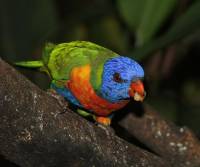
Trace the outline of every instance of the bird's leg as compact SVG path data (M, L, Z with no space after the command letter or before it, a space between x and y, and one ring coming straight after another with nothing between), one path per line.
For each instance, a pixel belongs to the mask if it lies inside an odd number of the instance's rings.
M93 117L97 123L97 126L104 130L105 131L107 135L112 134L114 134L115 133L113 129L112 130L111 126L109 126L111 123L111 118L107 117L97 116L93 116Z
M57 99L57 100L59 104L63 109L63 112L58 113L61 114L65 113L65 112L70 110L69 107L68 103L63 96L59 95L54 89L49 89L47 90L47 94L48 94L56 99Z
M91 113L89 113L83 110L79 109L77 109L77 111L81 116L86 117L91 117L96 121L96 125L105 131L107 135L112 134L110 133L114 134L114 130L109 126L111 122L111 118L107 117L105 117L97 116Z
M111 123L111 119L109 117L95 116L95 118L96 122L105 126L109 126Z

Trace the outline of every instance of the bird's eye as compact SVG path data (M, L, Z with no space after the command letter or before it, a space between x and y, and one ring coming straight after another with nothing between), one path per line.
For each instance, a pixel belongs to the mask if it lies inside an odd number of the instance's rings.
M114 81L119 83L123 83L124 81L121 77L119 73L114 73L113 78Z

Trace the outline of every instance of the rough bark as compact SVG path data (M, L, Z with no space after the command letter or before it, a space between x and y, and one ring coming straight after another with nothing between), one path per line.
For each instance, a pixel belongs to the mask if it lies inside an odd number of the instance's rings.
M166 160L174 167L200 167L200 143L191 130L186 127L176 127L173 123L163 119L159 114L152 109L149 105L145 105L143 115L139 116L135 114L130 114L125 117L120 123L121 126L125 128L128 132L134 136L140 141L156 153Z
M1 59L0 60L0 154L4 156L7 159L23 167L48 166L105 166L132 166L165 167L169 166L164 160L155 155L130 144L116 136L110 131L106 131L89 122L75 113L70 111L60 114L63 110L56 99L50 96L29 81Z

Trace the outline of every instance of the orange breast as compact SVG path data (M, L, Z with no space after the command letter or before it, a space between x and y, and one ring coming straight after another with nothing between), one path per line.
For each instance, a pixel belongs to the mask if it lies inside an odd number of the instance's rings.
M69 88L72 93L78 100L82 105L85 108L95 113L96 115L101 116L106 116L110 114L110 113L123 107L130 101L128 100L124 100L117 103L111 103L97 95L94 90L90 82L90 77L91 69L90 65L84 65L86 66L78 67L74 68L71 73L70 79L68 82L66 86Z

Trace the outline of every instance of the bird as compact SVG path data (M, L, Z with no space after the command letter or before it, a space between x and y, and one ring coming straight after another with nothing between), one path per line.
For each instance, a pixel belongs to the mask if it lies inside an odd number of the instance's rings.
M87 41L73 41L71 42L61 43L59 44L47 43L43 50L41 60L23 61L16 62L15 65L30 68L38 68L48 74L51 79L50 88L54 90L55 92L77 108L77 112L84 117L91 116L96 123L107 126L111 124L111 120L115 111L116 111L124 107L132 98L136 101L143 101L145 97L146 93L144 89L143 79L144 77L144 71L141 65L130 57L120 55L100 45Z

